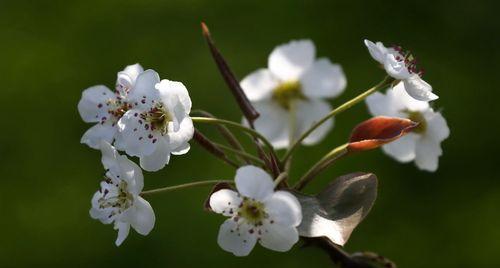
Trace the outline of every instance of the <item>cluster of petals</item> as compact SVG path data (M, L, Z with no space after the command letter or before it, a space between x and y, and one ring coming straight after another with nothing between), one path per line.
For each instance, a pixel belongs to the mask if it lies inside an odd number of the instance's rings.
M333 107L324 99L335 97L342 93L346 86L346 78L340 65L334 64L327 58L316 59L316 50L312 40L297 40L276 47L269 56L267 68L261 68L247 75L240 83L245 94L260 114L259 118L255 121L255 128L262 134L278 149L289 146L291 139L296 139L315 123L331 111ZM314 145L324 138L333 125L333 120L329 120L303 140L304 145Z
M144 186L142 170L125 156L119 155L115 148L111 146L108 142L102 141L100 146L102 153L102 163L106 169L105 180L101 182L101 189L95 193L91 201L90 217L99 220L105 224L114 224L114 228L118 231L118 236L115 243L118 247L125 239L129 233L130 227L134 228L140 235L146 235L153 229L155 221L154 211L149 203L139 195Z
M128 94L134 86L137 76L144 71L140 64L128 65L124 70L119 72L117 76L116 87L114 91L112 91L104 85L99 85L91 87L83 91L82 96L78 104L78 110L82 118L87 123L97 123L85 132L80 141L95 149L99 149L101 139L110 143L114 142L117 147L120 147L120 137L118 131L117 123L126 111L130 109L133 105L128 98Z
M270 175L260 168L253 166L244 166L237 170L235 181L237 191L222 189L212 194L209 201L211 209L215 212L230 217L220 227L217 241L221 248L238 256L247 256L258 242L263 246L269 249L282 252L287 251L298 241L299 237L297 229L302 220L302 213L300 204L296 197L287 191L274 191L274 184Z
M400 80L404 88L410 96L417 100L424 101L431 101L436 99L439 97L433 93L431 85L424 81L421 77L423 73L422 71L416 69L416 60L409 52L405 52L399 47L386 47L380 42L374 43L366 39L364 42L371 56L383 66L388 75L398 80Z
M139 64L127 66L123 71L118 73L117 84L114 92L101 85L92 87L85 90L78 105L79 112L84 121L98 123L83 134L82 142L93 148L98 149L101 140L113 143L117 149L125 151L129 156L139 156L141 167L148 171L156 171L163 168L169 161L171 154L177 155L186 154L190 150L189 141L193 137L194 127L189 115L192 104L187 90L181 82L166 80L160 80L159 75L153 70L144 70Z
M416 100L408 95L403 85L399 84L394 87L387 90L386 94L377 92L370 96L366 100L370 113L375 116L389 116L394 117L407 118L419 123L419 126L410 133L382 147L384 152L395 159L401 162L409 162L414 161L418 168L431 172L436 171L438 167L439 157L442 155L441 142L449 136L450 132L446 121L440 112L434 111L427 102Z

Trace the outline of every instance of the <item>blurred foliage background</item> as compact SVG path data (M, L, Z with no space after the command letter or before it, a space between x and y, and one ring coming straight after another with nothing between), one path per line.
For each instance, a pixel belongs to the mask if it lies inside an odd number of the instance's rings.
M96 84L114 85L117 71L136 62L158 71L162 77L184 82L190 91L195 108L202 108L224 118L240 121L240 113L211 59L200 31L200 21L206 21L219 47L239 77L266 65L268 53L277 45L297 38L311 38L316 43L318 54L342 64L348 79L348 88L333 104L338 105L378 82L384 75L369 55L361 41L365 38L400 44L414 52L427 72L425 77L441 98L433 104L443 112L451 129L451 137L443 143L444 154L437 173L420 172L411 164L401 165L375 150L342 161L322 175L307 190L313 194L336 176L355 171L372 171L379 177L379 197L372 212L353 234L346 248L350 252L370 250L389 257L401 267L499 267L500 233L500 178L498 170L498 101L500 93L497 87L499 68L500 26L496 1L335 1L214 1L186 0L168 1L146 0L141 1L59 0L48 1L0 0L0 92L2 121L0 135L0 228L0 267L9 267L164 267L251 267L255 265L289 267L324 267L329 265L329 258L319 249L296 247L285 255L258 248L247 258L237 258L221 250L215 241L222 217L204 212L201 208L209 189L200 188L149 197L157 216L157 223L150 236L142 237L133 231L121 247L114 247L116 231L88 217L91 196L96 191L103 172L99 152L79 144L80 137L90 125L83 123L75 109L83 89ZM146 189L202 179L232 178L235 172L194 145L188 157L174 157L169 166L160 172L146 174ZM320 146L300 149L292 174L296 178L324 153L345 141L354 124L369 117L366 107L362 104L337 117L335 128ZM215 134L210 126L201 126L209 136Z

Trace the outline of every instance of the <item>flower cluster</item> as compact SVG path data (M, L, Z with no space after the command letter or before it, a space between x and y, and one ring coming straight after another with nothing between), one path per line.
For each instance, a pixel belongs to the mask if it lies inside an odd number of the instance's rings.
M370 173L352 173L337 178L316 195L306 195L300 191L312 181L320 177L320 173L348 155L380 147L392 157L401 162L414 161L421 170L434 171L438 169L438 158L442 155L441 142L449 136L449 129L443 116L432 108L429 101L437 99L430 85L421 79L423 71L417 68L415 56L399 47L386 48L382 43L364 40L370 55L383 66L388 75L382 82L334 109L327 100L338 96L345 90L347 83L342 67L326 58L316 59L315 45L309 40L296 40L276 47L269 56L267 67L252 72L239 82L214 44L207 27L203 25L204 34L216 63L243 112L243 123L220 119L205 111L197 110L202 117L191 116L192 103L188 91L183 83L160 78L157 72L144 69L138 64L128 66L118 73L114 92L102 85L85 89L77 106L83 121L96 124L83 134L81 142L92 148L101 150L105 176L91 202L90 216L106 224L113 224L118 233L117 246L125 240L131 227L143 236L149 234L155 225L155 213L144 196L202 185L214 185L205 205L209 211L228 217L220 227L217 242L222 249L238 256L247 256L258 243L269 249L282 252L290 250L301 238L343 247L356 226L363 220L375 202L377 189L377 177ZM237 170L233 180L207 180L143 191L144 181L142 170L157 171L165 167L169 162L171 155L183 155L189 152L192 139L202 148ZM353 130L347 143L332 149L325 155L291 186L293 177L290 173L293 155L297 146L318 144L333 127L333 118L364 99L370 112L375 117L360 123ZM195 128L193 122L199 124L215 124L226 144L216 143ZM233 133L234 129L250 135L256 154L250 153ZM119 153L119 151L139 159L140 166ZM357 262L363 262L363 254L356 254ZM338 246L330 246L330 250L339 251ZM280 157L278 149L287 149ZM378 90L387 90L385 95Z

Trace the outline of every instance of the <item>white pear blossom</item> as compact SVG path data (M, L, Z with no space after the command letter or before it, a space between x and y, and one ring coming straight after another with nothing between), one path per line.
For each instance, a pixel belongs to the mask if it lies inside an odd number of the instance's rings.
M305 132L310 126L330 112L332 108L325 98L333 98L342 93L346 86L346 78L340 65L331 63L330 59L324 58L315 59L315 46L311 40L298 40L281 45L275 48L270 55L268 61L268 68L258 69L244 78L241 82L241 87L260 115L255 122L255 128L269 140L276 149L289 147L291 137L295 139ZM333 120L329 120L312 133L302 142L306 145L312 145L318 143L333 126Z
M104 140L110 143L116 142L117 147L121 147L117 127L117 122L125 112L134 106L127 99L128 94L133 87L137 77L143 70L140 64L128 65L124 70L119 72L117 76L116 87L114 92L103 85L94 86L87 89L82 93L82 97L78 105L78 110L83 120L90 123L98 123L84 133L81 142L95 149L99 149L100 141Z
M164 79L160 81L159 75L154 70L146 70L138 76L134 88L128 95L129 101L133 104L133 108L127 111L118 122L119 129L123 144L122 145L127 154L140 157L140 166L147 171L156 171L161 169L169 162L170 154L179 155L187 153L190 148L189 141L193 137L194 131L193 123L189 115L192 104L187 90L182 83Z
M131 161L125 156L119 155L115 149L107 141L102 141L100 146L102 151L102 163L106 169L105 180L101 182L101 189L94 194L91 202L90 217L100 220L103 224L109 224L114 223L114 229L118 230L118 236L115 243L118 247L128 235L131 225L140 235L148 235L154 226L155 220L154 211L149 203L139 195L143 188L143 175L141 170L135 163Z
M408 162L415 161L418 168L432 172L437 170L439 157L442 155L441 142L447 138L450 132L445 119L440 113L433 110L427 102L415 100L407 94L403 85L400 84L388 90L385 95L381 93L377 92L367 98L366 100L370 113L375 116L388 116L406 118L419 123L416 129L397 140L383 146L383 151L395 159L401 162Z
M405 89L410 96L417 100L424 101L431 101L436 99L439 97L432 92L432 86L420 78L424 71L420 70L417 70L416 64L416 60L410 52L405 52L399 47L386 47L380 42L374 43L365 39L364 42L372 58L379 62L390 76L401 81L403 84Z
M282 252L287 251L298 241L299 237L297 229L302 220L301 206L297 198L287 191L274 191L274 184L272 178L263 170L254 166L244 166L237 170L235 181L238 192L227 189L223 189L213 193L210 199L210 206L214 212L230 217L221 225L218 236L218 243L221 248L238 256L246 256L251 252L257 241L263 246L269 249Z

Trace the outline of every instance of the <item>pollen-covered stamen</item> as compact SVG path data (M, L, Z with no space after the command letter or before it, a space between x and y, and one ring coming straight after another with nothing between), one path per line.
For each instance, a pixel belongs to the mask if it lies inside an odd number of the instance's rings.
M244 197L242 202L238 208L237 217L241 217L243 219L249 224L256 226L256 227L262 225L262 221L268 218L268 215L265 210L264 204L254 199Z
M415 58L411 52L411 51L406 50L408 51L403 50L401 46L394 45L392 48L396 53L395 52L395 57L397 61L404 62L404 63L407 68L409 73L412 74L416 74L422 77L424 73L424 69L420 68L419 69L417 65L418 63L416 56Z
M153 105L147 112L143 112L140 116L145 121L144 128L147 130L155 131L159 131L161 135L167 134L168 130L168 123L172 121L170 114L166 108L162 103L158 102Z
M301 85L299 81L288 81L281 84L273 90L272 98L281 106L286 110L290 110L293 101L301 99L306 99L301 90Z
M109 217L119 214L126 210L133 205L134 198L132 194L128 192L127 188L127 184L125 181L121 181L115 185L109 177L106 181L108 187L104 187L100 191L102 195L98 200L99 208L104 209L112 208Z
M121 118L125 113L133 107L132 104L125 102L118 98L114 99L111 99L106 102L106 104L108 108L108 113L113 116L117 119Z
M419 123L419 124L417 127L413 128L412 132L420 134L425 133L427 129L427 123L425 118L422 113L414 111L410 111L406 110L405 113L409 115L408 119L412 120L411 121Z

